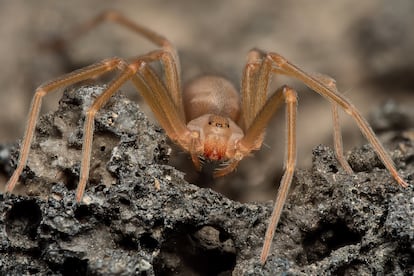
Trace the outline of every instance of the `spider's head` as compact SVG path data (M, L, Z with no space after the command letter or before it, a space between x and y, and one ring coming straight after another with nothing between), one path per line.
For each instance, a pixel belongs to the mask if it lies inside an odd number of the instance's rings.
M231 135L230 124L229 119L220 116L214 115L210 115L207 124L203 127L205 136L204 139L204 156L211 160L221 160L225 158L228 145L228 140Z
M199 154L204 156L207 160L220 161L230 159L233 157L236 141L243 137L243 132L231 119L217 115L207 114L189 122L187 126L188 128L199 132L199 139L198 143L199 147L197 150Z

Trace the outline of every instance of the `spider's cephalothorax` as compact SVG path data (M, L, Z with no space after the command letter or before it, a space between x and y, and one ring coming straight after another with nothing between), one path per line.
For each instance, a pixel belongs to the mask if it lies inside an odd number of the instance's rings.
M241 82L241 98L231 83L224 78L213 76L200 77L191 82L181 91L179 59L175 47L164 37L128 19L121 14L112 11L101 14L75 29L68 37L67 43L105 21L111 21L130 29L154 43L161 48L129 60L110 58L52 80L38 87L33 98L17 167L7 185L6 191L12 192L26 164L43 96L59 88L64 87L117 70L119 74L89 108L85 118L80 178L76 194L76 201L82 200L89 174L95 114L125 82L131 81L152 110L156 118L168 136L190 154L197 169L201 168L199 157L201 155L211 160L226 160L225 165L213 174L217 176L223 176L233 171L240 160L254 150L259 149L262 145L265 129L274 113L284 103L286 107L287 148L285 158L285 172L282 178L274 207L266 233L260 260L264 264L267 258L275 230L292 180L296 162L296 109L297 101L296 92L288 86L281 87L268 96L268 83L273 74L280 74L297 79L331 102L334 126L334 147L339 162L349 174L353 172L344 157L337 108L341 108L352 117L397 183L403 187L409 186L398 173L391 158L358 110L337 91L334 80L324 75L307 73L277 53L265 52L255 49L249 51ZM154 62L161 62L164 67L164 77L158 76L150 65Z
M239 95L231 83L227 80L221 77L213 76L204 76L196 79L189 83L185 88L183 94L183 98L187 123L187 128L191 131L197 133L198 139L195 140L194 151L198 154L209 160L218 161L233 159L236 148L237 142L244 136L243 131L236 123L239 119L240 115L240 100Z

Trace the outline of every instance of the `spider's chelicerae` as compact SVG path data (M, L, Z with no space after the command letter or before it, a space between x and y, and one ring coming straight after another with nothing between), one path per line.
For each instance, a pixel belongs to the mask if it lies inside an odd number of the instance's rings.
M226 161L213 174L217 177L226 175L234 170L243 158L261 147L266 127L274 113L282 104L286 104L287 136L287 150L284 173L266 233L260 260L264 265L268 255L273 237L293 176L296 160L296 113L297 99L296 92L288 86L282 86L268 97L268 85L272 74L281 74L297 79L328 100L332 105L334 128L334 145L337 159L347 172L352 173L352 169L344 158L337 109L339 107L352 117L398 184L404 187L409 186L398 173L392 160L366 121L357 109L337 91L335 81L329 77L321 74L309 74L290 62L279 54L252 49L248 54L242 77L240 95L228 80L217 76L202 76L192 81L182 89L180 79L180 67L176 49L166 38L148 29L129 20L117 12L105 12L81 26L67 37L68 42L104 21L115 22L132 30L155 44L161 48L131 59L110 58L62 76L40 86L36 91L32 101L17 167L7 184L6 191L12 192L26 164L43 96L55 90L87 79L94 78L111 71L119 71L119 75L113 80L87 111L84 127L80 177L75 199L80 202L83 196L89 173L95 114L125 82L131 81L150 107L159 123L171 139L189 153L197 170L201 169L200 157L210 160ZM164 76L158 76L150 64L157 61L162 63L164 70Z

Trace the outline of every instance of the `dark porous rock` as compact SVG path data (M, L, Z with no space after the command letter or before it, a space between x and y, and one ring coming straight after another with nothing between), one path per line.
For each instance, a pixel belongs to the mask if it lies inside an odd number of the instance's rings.
M103 91L104 87L83 87L66 91L56 112L43 116L39 121L28 164L13 195L0 195L1 226L0 263L1 274L108 275L277 275L368 275L376 274L409 275L414 274L414 192L413 188L414 150L412 140L400 136L387 145L402 174L412 184L406 189L401 189L374 156L370 147L355 150L350 155L350 163L356 173L348 176L335 160L332 150L323 146L315 147L313 166L310 170L296 170L292 191L286 203L267 263L263 267L258 260L273 202L243 204L231 200L209 189L200 188L185 181L183 174L167 164L170 152L166 137L162 130L150 124L137 105L121 95L114 96L97 115L96 119L90 178L83 201L76 204L74 195L79 175L84 113L95 97ZM19 147L3 145L1 149L1 172L8 177L16 163Z

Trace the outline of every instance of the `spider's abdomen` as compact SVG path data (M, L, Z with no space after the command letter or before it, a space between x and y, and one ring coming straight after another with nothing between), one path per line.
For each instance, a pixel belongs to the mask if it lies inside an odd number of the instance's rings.
M240 114L240 102L239 95L233 85L227 80L221 77L215 76L203 76L195 79L186 85L183 91L183 100L186 118L187 122L206 114L213 114L228 118L236 122L238 121Z

